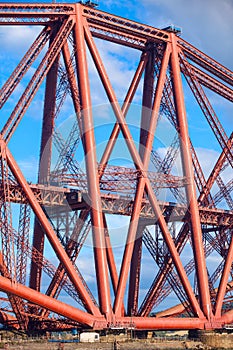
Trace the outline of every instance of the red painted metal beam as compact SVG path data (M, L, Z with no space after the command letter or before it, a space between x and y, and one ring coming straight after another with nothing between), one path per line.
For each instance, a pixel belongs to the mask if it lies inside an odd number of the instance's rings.
M222 306L224 297L227 289L228 279L229 281L230 272L232 268L233 258L233 235L231 238L231 240L227 254L227 255L224 266L218 289L216 301L215 310L216 317L220 317L221 315ZM232 234L232 232L231 231L231 236Z
M202 311L201 311L194 294L185 272L178 253L175 247L173 239L172 239L168 230L167 225L161 212L157 201L154 194L152 187L144 169L143 164L136 148L132 140L133 140L130 131L125 123L123 115L112 88L109 83L109 81L103 65L94 44L91 39L86 28L85 27L88 45L95 63L101 79L119 124L120 128L125 139L133 160L136 166L142 173L144 177L146 188L151 205L155 213L162 232L166 243L170 252L179 275L191 304L195 313L201 317L202 317ZM121 285L120 291L116 297L115 305L117 305L117 309L120 311L119 307L122 300L122 293L124 289L125 285L125 281L126 275L124 275L123 283ZM149 157L149 151L148 154Z
M45 55L33 76L28 85L14 109L3 128L1 132L5 140L9 141L18 125L23 117L29 105L42 83L46 75L55 61L57 56L60 52L61 47L63 46L74 25L74 18L68 18L63 22L61 27L48 51L47 51Z
M180 330L185 329L183 330L194 329L204 329L205 327L205 319L193 318L179 318L169 317L165 318L147 317L146 318L140 317L126 317L118 320L124 325L125 324L130 328L141 330L154 330L158 329L163 330L174 330L178 329Z
M107 318L111 318L112 311L110 295L110 290L107 266L107 259L105 247L105 240L103 219L99 183L99 178L98 174L94 130L92 118L92 111L87 61L84 37L84 31L82 15L81 16L82 9L81 5L77 5L76 24L74 32L74 38L77 50L76 51L77 69L82 115L82 138L85 155L85 159L88 182L88 192L90 200L90 206L92 222L93 239L96 273L96 277L98 289L100 308Z
M143 162L146 151L148 135L150 131L150 126L153 103L153 97L155 88L154 84L155 78L155 66L154 68L155 53L154 46L150 47L150 44L148 44L148 59L145 70L142 103L141 123L140 130L140 136L139 153ZM137 229L136 240L134 244L133 253L131 261L129 282L128 295L128 315L135 315L137 312L139 290L140 268L141 264L142 242L142 227ZM158 112L158 108L156 105L157 110Z
M182 158L182 162L184 174L189 181L189 183L186 187L186 192L189 209L192 228L192 232L191 237L192 237L194 254L197 274L198 276L198 281L199 295L201 302L203 312L209 320L212 316L211 303L210 298L208 280L207 272L203 247L202 236L199 213L194 182L194 178L192 168L192 161L190 151L190 145L184 101L180 68L177 44L177 39L174 34L171 34L172 44L172 50L171 63L174 92L180 138L180 145Z
M0 290L12 294L29 301L44 308L48 309L63 316L67 317L89 327L93 327L96 323L100 322L104 325L105 321L103 317L99 316L94 316L78 309L69 305L38 292L21 284L12 282L11 280L4 277L0 276Z
M85 289L79 277L76 272L72 263L69 258L52 228L48 220L41 207L38 203L35 197L13 157L10 152L6 147L5 141L1 140L0 142L2 147L6 148L6 152L7 160L8 165L19 184L22 188L37 218L44 230L48 239L50 242L59 259L63 264L65 268L68 275L72 281L75 287L79 293L88 311L89 311L98 316L100 313L99 311L93 303Z
M106 251L108 264L110 276L111 276L112 285L114 293L116 293L118 282L118 274L115 261L114 255L111 242L110 236L108 231L107 222L105 215L102 217L104 218L105 234Z
M143 230L142 226L140 229L140 223L137 231L136 238L134 245L134 248L131 261L130 271L129 282L128 295L128 299L127 314L132 316L137 314L138 306L138 301L139 295L141 267L142 247L142 238Z
M67 42L66 41L62 49L63 56L67 74L71 91L72 96L72 100L74 107L75 112L78 119L80 117L79 112L80 114L80 105L79 94L76 77L75 73L74 68L72 65L71 54L70 56L69 46ZM79 123L79 128L81 125L81 123Z
M145 188L145 181L143 178L139 178L136 192L134 202L133 213L132 213L130 225L128 233L127 241L123 258L119 279L118 289L114 306L116 314L118 311L119 300L123 301L123 296L126 285L129 269L130 263L132 258L135 240L139 222L139 215ZM162 63L161 70L157 84L155 97L151 114L149 124L145 126L146 128L146 135L145 140L143 136L144 143L142 147L144 146L142 159L144 170L148 169L150 157L154 136L155 129L156 129L160 103L161 101L163 88L164 86L166 73L170 56L170 48L171 47L167 46L164 55Z
M48 72L46 80L45 94L41 140L41 144L39 162L39 167L38 184L45 184L49 183L50 169L51 164L52 144L52 139L54 128L55 111L56 103L56 98L57 78L59 59L59 54L55 60L53 64ZM42 255L44 250L44 233L39 222L35 218L33 241L33 245ZM30 277L30 281L29 283L30 287L38 291L40 290L42 271L40 266L32 261L31 266ZM55 38L59 29L56 25L51 32L50 43L50 48Z
M220 155L206 183L206 185L199 197L199 202L202 202L206 196L208 196L209 193L213 185L221 171L226 160L226 155L229 151L230 149L232 153L233 139L233 132L232 132L227 143L227 147L223 149L223 150Z
M212 73L219 78L233 86L233 72L229 69L218 62L195 47L183 39L179 38L178 43L179 45L186 54L189 59L196 63L200 66Z

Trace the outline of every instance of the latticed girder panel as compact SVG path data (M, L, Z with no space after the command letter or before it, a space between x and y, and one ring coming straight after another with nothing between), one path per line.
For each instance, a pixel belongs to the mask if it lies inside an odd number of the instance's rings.
M0 4L0 25L37 26L43 27L0 91L3 120L8 118L2 127L0 140L1 172L0 186L1 228L0 288L7 296L8 306L1 309L1 322L18 329L51 329L77 326L99 329L119 327L141 329L215 329L233 321L231 305L233 246L232 237L232 135L218 117L208 97L206 87L232 103L233 73L229 70L170 31L162 30L122 18L79 4L56 4ZM25 151L22 130L31 130L29 114L34 102L43 91L44 99L41 131L37 127L32 135L41 134L38 164L38 178L31 182L13 155ZM200 120L205 120L210 126L208 135L218 143L218 151L208 174L185 107L186 93L193 93L192 108L199 105ZM130 81L121 83L128 86L121 104L109 64L102 57L101 43L110 42L104 49L116 56L115 43L136 59ZM93 106L97 93L106 102L100 107ZM67 112L72 110L73 118L67 118ZM135 108L134 100L140 100L141 104ZM120 63L127 65L126 55ZM21 96L19 86L25 86ZM188 82L185 86L182 73ZM31 211L35 219L32 225Z

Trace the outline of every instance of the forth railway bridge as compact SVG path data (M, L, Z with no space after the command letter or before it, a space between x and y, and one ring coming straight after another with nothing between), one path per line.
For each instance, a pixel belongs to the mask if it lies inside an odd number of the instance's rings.
M0 98L1 116L0 151L0 231L1 235L0 284L0 322L9 328L28 332L75 328L103 330L111 328L146 329L185 329L216 330L233 323L233 272L232 268L233 256L232 228L233 224L232 177L233 156L232 149L233 134L224 127L220 111L216 112L209 96L216 96L227 104L233 101L233 72L183 39L177 29L171 26L163 30L100 11L87 3L0 3L0 25L8 28L29 27L38 28L37 34L20 61L1 88ZM16 150L20 150L23 160L23 140L30 137L31 129L29 125L35 96L42 91L44 96L41 117L41 128L34 131L38 157L37 180L31 181L20 166ZM102 57L104 48L109 50L116 46L138 58L131 79L126 75L122 84L125 88L125 97L120 101L111 79L111 73ZM208 174L203 167L189 123L195 119L206 124L206 149L212 139L219 151ZM92 105L94 91L90 75L94 73L110 111L111 123L104 129L105 138L101 148L96 146L101 135L95 125L100 113ZM58 128L60 118L67 104L75 116L66 128ZM159 150L157 141L163 129L167 125L166 145ZM192 98L193 114L187 110L187 95ZM120 155L119 140L125 144ZM137 112L131 110L136 98ZM128 158L127 165L122 160L126 153ZM118 156L114 156L116 147Z

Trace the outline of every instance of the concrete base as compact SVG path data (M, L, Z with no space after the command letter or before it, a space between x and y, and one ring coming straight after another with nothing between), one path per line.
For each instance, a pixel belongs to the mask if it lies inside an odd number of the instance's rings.
M206 345L211 348L216 349L233 349L233 333L221 333L218 331L209 331L195 330L197 331L191 330L193 331L189 331L189 338L192 339L197 339L201 341L204 345Z

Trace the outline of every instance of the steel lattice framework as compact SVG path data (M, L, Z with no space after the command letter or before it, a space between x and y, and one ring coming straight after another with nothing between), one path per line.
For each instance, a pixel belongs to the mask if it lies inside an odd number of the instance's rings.
M0 156L1 178L0 182L1 228L0 290L6 295L1 298L0 321L10 327L27 331L79 327L101 329L118 327L140 329L216 329L233 322L232 295L232 272L233 251L232 228L233 223L232 180L223 175L233 167L232 134L228 137L207 96L208 89L229 101L233 101L233 72L185 41L173 30L162 30L115 16L81 4L26 4L0 3L0 25L37 26L42 30L1 89L0 104L2 110L16 89L24 80L30 68L36 67L21 96L10 112L0 134ZM15 133L39 88L45 90L38 183L33 184L27 180L12 154ZM204 173L188 130L184 92L189 86L203 117L208 122L212 135L218 142L221 152L208 177ZM131 82L122 82L129 87L121 107L96 44L100 40L120 45L140 53L140 58ZM91 58L115 117L114 125L102 154L101 159L97 161L95 125L95 114L92 108L89 74ZM93 262L97 292L93 291L79 264L79 256L85 249L86 238L91 236L93 244ZM126 238L120 238L124 247L120 263L112 242L110 220L113 215L121 220L123 215L129 218ZM67 138L54 126L68 94L77 117ZM163 159L154 145L155 132L161 118L167 119L174 131ZM136 93L141 95L141 114L139 120L139 147L126 118ZM124 139L133 164L130 168L109 162L120 134ZM154 268L148 287L142 286L146 251ZM45 242L49 242L58 262L52 263L46 256ZM178 175L172 170L179 152L182 165L182 174ZM85 166L81 168L74 154L81 149L85 156ZM54 171L51 167L54 145L59 156ZM172 200L162 201L159 195L166 188ZM208 258L211 254L218 257L209 269ZM172 305L165 302L171 294L178 302ZM46 289L41 283L44 273L48 275ZM59 297L64 292L72 301ZM189 260L184 252L189 251Z

